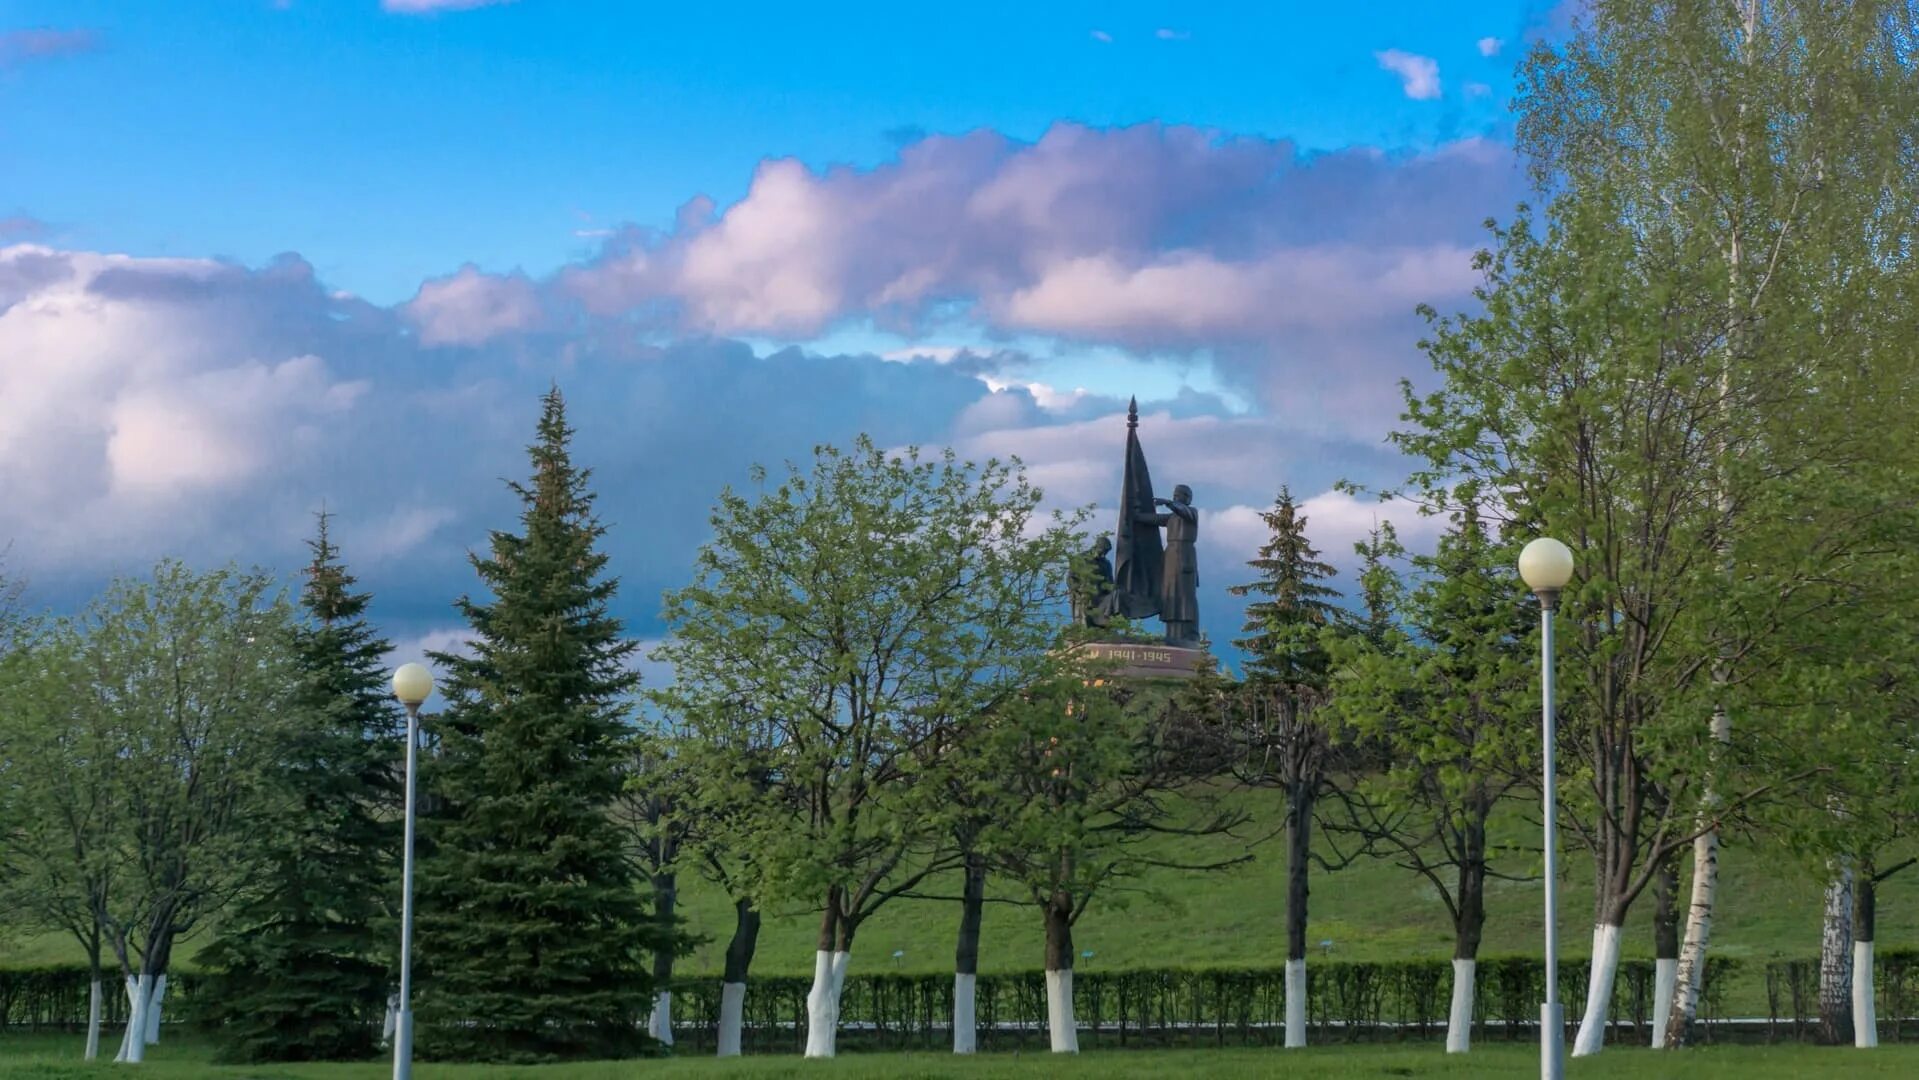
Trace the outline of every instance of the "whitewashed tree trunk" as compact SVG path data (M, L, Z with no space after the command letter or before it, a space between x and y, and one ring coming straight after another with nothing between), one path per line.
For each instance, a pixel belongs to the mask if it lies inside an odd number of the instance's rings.
M1574 1045L1573 1056L1588 1056L1602 1051L1620 950L1621 926L1601 923L1595 926L1587 1005Z
M1877 1038L1874 963L1874 943L1876 936L1876 891L1878 879L1873 861L1869 858L1861 860L1854 891L1853 934L1852 1007L1855 1047L1872 1048L1877 1046Z
M739 1056L741 1052L741 1037L743 1022L743 1005L746 986L744 982L723 982L717 1037L717 1057Z
M955 1054L971 1054L977 1051L976 994L976 975L968 973L956 973L954 988L953 1027L954 1050Z
M719 1057L739 1056L742 1050L744 999L751 960L756 948L760 916L750 899L735 898L736 928L726 951L722 980L722 994L716 1052Z
M1306 1046L1307 979L1306 960L1302 959L1288 959L1285 969L1285 998L1286 1024L1284 1044L1285 1048L1300 1048Z
M850 957L850 951L841 950L834 953L832 973L833 979L833 994L836 1016L838 1009L838 1004L842 996L845 976Z
M845 954L822 949L817 951L814 978L807 1000L808 1032L804 1055L809 1058L830 1058L835 1056L839 998L835 971L837 957Z
M148 1006L144 1030L145 1041L149 1045L157 1045L159 1041L163 1002L167 987L167 975L162 973L154 980L152 997Z
M1872 1048L1878 1045L1876 1026L1876 1009L1874 995L1873 940L1861 940L1854 943L1852 991L1852 1007L1855 1035L1855 1046L1859 1048Z
M390 1043L396 1033L399 1002L399 994L395 992L389 994L387 998L381 1040L383 1045Z
M1078 1053L1076 1022L1073 998L1073 972L1071 968L1049 970L1045 973L1051 1050L1056 1053Z
M122 1039L114 1059L115 1063L126 1062L134 1028L132 1021L139 1008L140 996L138 990L138 978L129 974L125 979L128 1002L128 1022L124 1025Z
M671 1002L671 991L661 990L656 993L654 1005L649 1022L649 1033L668 1047L673 1045L673 1036Z
M1656 959L1651 1048L1663 1048L1666 1044L1666 1032L1670 1022L1671 1008L1674 999L1679 961L1677 957L1661 957Z
M87 1037L84 1055L84 1060L96 1060L98 1056L103 1005L103 982L97 977L90 981L89 1013Z
M1452 997L1448 1023L1446 1047L1448 1053L1464 1053L1469 1051L1472 1027L1476 960L1456 958L1452 961L1453 969Z
M143 973L135 979L130 979L130 1012L123 1038L122 1054L115 1060L130 1063L141 1063L144 1059L146 1018L152 997L154 980L150 974Z

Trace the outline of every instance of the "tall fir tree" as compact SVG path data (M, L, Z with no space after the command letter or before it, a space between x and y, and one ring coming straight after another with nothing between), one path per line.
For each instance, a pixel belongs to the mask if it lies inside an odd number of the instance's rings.
M1282 488L1272 508L1260 514L1269 531L1269 538L1249 564L1259 575L1258 581L1229 588L1232 595L1259 597L1246 606L1245 637L1234 642L1249 655L1245 669L1250 680L1314 687L1322 685L1328 670L1326 651L1320 639L1321 629L1341 622L1342 612L1336 603L1339 592L1323 583L1338 571L1322 560L1305 533L1306 516L1300 514L1289 488Z
M395 766L403 748L403 725L386 685L383 657L390 647L365 618L370 595L352 590L356 580L341 562L321 513L301 597L308 621L294 633L293 653L300 675L287 742L278 756L271 785L281 793L272 820L255 824L264 870L259 887L222 922L219 938L200 959L212 972L210 1014L218 1019L224 1057L246 1061L353 1059L370 1055L395 958L389 909L397 906L400 788Z
M1259 573L1258 581L1230 588L1233 595L1258 597L1247 605L1246 637L1235 642L1247 652L1240 729L1245 765L1239 770L1243 779L1282 788L1286 802L1287 892L1286 1047L1306 1045L1306 932L1315 807L1327 785L1330 745L1329 731L1319 718L1330 676L1328 629L1349 627L1353 621L1334 603L1340 594L1325 583L1337 570L1322 560L1305 533L1306 522L1288 488L1282 488L1272 508L1261 515L1271 534L1249 565Z
M655 995L646 960L672 931L647 915L641 879L613 811L633 752L628 700L640 681L629 665L637 646L608 611L618 580L603 574L607 558L596 546L606 531L594 516L588 471L571 463L563 399L556 386L544 397L529 484L509 484L522 501L521 534L493 531L489 553L471 560L492 601L462 598L457 606L472 627L472 655L434 654L447 674L445 711L430 728L439 745L424 774L434 808L424 822L417 900L418 1044L423 1056L508 1061L615 1056L639 1050L648 1039L639 1026Z

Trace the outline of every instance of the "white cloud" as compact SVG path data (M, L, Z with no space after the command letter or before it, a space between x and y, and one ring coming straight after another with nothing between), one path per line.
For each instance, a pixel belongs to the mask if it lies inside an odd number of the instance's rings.
M1100 29L1094 29L1089 32L1089 36L1096 41L1105 44L1110 44L1114 40L1111 34L1104 30Z
M1155 31L1155 37L1161 40L1172 41L1187 40L1191 38L1191 32L1162 27Z
M1396 48L1375 52L1380 67L1399 76L1406 96L1415 100L1433 100L1442 96L1438 62L1434 58L1409 53Z
M1477 49L1482 57L1494 57L1502 50L1504 44L1503 40L1497 37L1489 36L1477 40Z
M531 329L539 324L543 312L535 285L521 273L502 276L487 275L469 263L453 275L425 281L405 310L419 330L421 342L426 345L478 345L503 334Z
M1464 87L1464 91L1468 97L1475 98L1489 96L1492 92L1492 88L1487 84L1479 82L1467 82Z

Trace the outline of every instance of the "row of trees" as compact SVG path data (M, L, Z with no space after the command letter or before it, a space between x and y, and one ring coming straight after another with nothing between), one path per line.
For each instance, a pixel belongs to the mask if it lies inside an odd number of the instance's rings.
M19 625L0 664L0 896L10 921L68 932L85 952L95 975L86 1056L97 1054L104 968L111 962L126 980L131 1012L119 1056L137 1062L156 1038L175 944L197 934L211 938L198 959L208 976L196 997L235 1058L355 1058L372 1052L397 963L403 724L387 688L387 643L373 628L322 519L296 607L265 574L161 564L150 579L118 583L79 616ZM653 952L679 948L680 933L649 904L641 867L617 815L639 744L631 723L634 646L606 611L613 594L584 472L571 465L562 402L556 390L545 399L528 483L512 485L523 504L520 532L494 532L488 551L472 560L488 596L458 602L471 628L472 653L434 657L447 674L444 711L430 718L424 766L416 944L422 1053L446 1058L529 1059L628 1053L641 1047Z
M1242 680L1207 673L1177 686L1126 685L1087 659L1060 616L1085 514L1049 514L1016 466L853 446L721 495L691 583L665 597L671 684L641 691L617 621L586 473L573 466L558 392L546 399L518 532L498 532L474 563L487 595L460 602L475 649L445 657L447 708L427 722L419 936L421 1049L448 1057L533 1058L629 1052L650 1032L670 1040L678 878L699 873L729 892L738 914L723 977L720 1048L734 1053L762 909L800 905L820 913L806 1053L834 1053L839 993L861 927L882 905L957 884L955 1050L969 1051L981 908L995 884L1043 924L1053 1047L1074 1050L1072 928L1091 903L1152 867L1218 868L1179 839L1234 832L1234 784L1272 785L1285 796L1289 1003L1304 1004L1309 866L1387 854L1437 889L1455 924L1451 1049L1465 1050L1488 880L1536 873L1535 853L1499 849L1489 824L1505 802L1534 800L1536 614L1511 568L1517 544L1546 532L1573 546L1577 573L1560 601L1564 821L1595 864L1591 989L1574 1052L1599 1050L1627 913L1651 892L1660 972L1658 1042L1683 1046L1693 1024L1717 900L1719 843L1734 829L1768 834L1831 879L1826 929L1829 1028L1869 1045L1875 897L1914 821L1915 505L1910 495L1919 285L1913 262L1919 117L1912 4L1597 0L1569 43L1536 47L1521 71L1519 133L1541 200L1494 230L1474 313L1432 320L1437 390L1412 392L1396 440L1413 467L1394 494L1447 522L1435 552L1408 557L1386 525L1362 544L1357 596L1341 604L1292 498L1281 492L1250 585ZM137 1058L176 941L204 926L237 1053L313 1056L363 1053L391 966L396 718L380 687L383 649L323 530L298 613L260 575L163 567L150 582L118 586L83 616L27 629L6 657L1 728L9 896L125 975L136 1007L124 1052ZM1305 1015L1289 1004L1287 1045L1305 1042Z
M1733 824L1763 827L1832 866L1836 891L1864 886L1854 924L1829 926L1831 942L1856 941L1855 999L1870 1010L1873 887L1891 868L1884 852L1912 821L1913 473L1918 286L1912 254L1919 194L1910 181L1919 145L1919 15L1903 0L1834 5L1767 0L1705 5L1646 0L1597 0L1569 43L1535 49L1522 68L1517 131L1544 203L1495 230L1476 313L1436 321L1428 347L1444 384L1430 395L1411 396L1398 444L1422 465L1403 492L1434 510L1485 512L1508 530L1549 531L1573 545L1579 567L1560 609L1566 628L1563 729L1575 766L1566 817L1596 868L1592 987L1574 1052L1600 1049L1622 924L1649 886L1659 906L1663 1044L1683 1045L1693 1019L1716 906L1720 838ZM1870 1014L1856 1018L1860 1044L1873 1041Z

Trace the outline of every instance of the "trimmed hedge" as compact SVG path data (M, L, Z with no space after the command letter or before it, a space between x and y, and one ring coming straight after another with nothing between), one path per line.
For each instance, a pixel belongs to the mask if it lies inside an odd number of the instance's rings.
M1772 960L1764 968L1768 1007L1768 1042L1779 1039L1810 1040L1817 1037L1819 965L1818 959L1806 960ZM1909 1030L1919 1035L1919 1025L1911 1021L1919 1002L1919 949L1909 948L1875 949L1874 962L1876 1013L1881 1041L1899 1041Z
M1074 993L1082 1046L1276 1044L1284 1040L1284 968L1202 968L1075 972ZM1308 963L1308 1019L1321 1041L1438 1036L1445 1028L1452 976L1450 959L1380 963L1327 960ZM847 977L841 1004L842 1039L883 1048L939 1048L949 1045L953 977L948 974L852 974ZM1536 1039L1540 1003L1544 998L1543 963L1535 957L1491 957L1478 961L1475 1015L1483 1038ZM1041 1048L1047 1043L1043 972L980 975L975 982L979 1048ZM744 1008L743 1048L791 1052L803 1046L807 977L751 979ZM720 984L708 978L675 981L674 1000L678 1044L688 1048L711 1048L719 1010ZM1650 1017L1654 967L1652 961L1622 960L1615 984L1612 1033L1642 1033ZM1585 1002L1587 961L1569 957L1560 966L1560 995L1575 1020ZM1709 961L1703 1015L1715 1016L1720 998L1712 982L1740 966L1737 960Z
M1079 970L1074 979L1076 1012L1086 1045L1265 1044L1283 1040L1284 968L1200 968L1121 971ZM1308 963L1308 1017L1320 1040L1434 1037L1443 1030L1450 997L1451 967L1448 960L1371 963L1327 959ZM843 1040L883 1048L937 1048L950 1045L951 974L854 973L847 978L842 1001ZM1476 1019L1483 1024L1480 1037L1535 1039L1544 965L1532 957L1487 957L1478 961ZM79 968L0 971L0 1025L73 1028L85 1024L88 974ZM1046 1040L1043 973L1028 972L978 976L976 1010L981 1048L1043 1046ZM809 979L801 977L751 978L744 1007L746 1048L782 1052L801 1047ZM677 1041L688 1049L712 1047L721 989L717 977L674 980ZM1612 1031L1641 1033L1651 1013L1652 962L1624 959L1616 977ZM1569 956L1560 966L1560 996L1575 1019L1585 998L1587 963ZM168 1017L192 1022L196 976L184 972L168 978ZM1739 964L1735 959L1710 961L1703 1013L1709 1018L1717 1012L1716 981ZM127 1000L119 978L108 978L104 1015L108 1023L123 1022ZM1906 986L1903 967L1897 983L1882 967L1882 987Z

